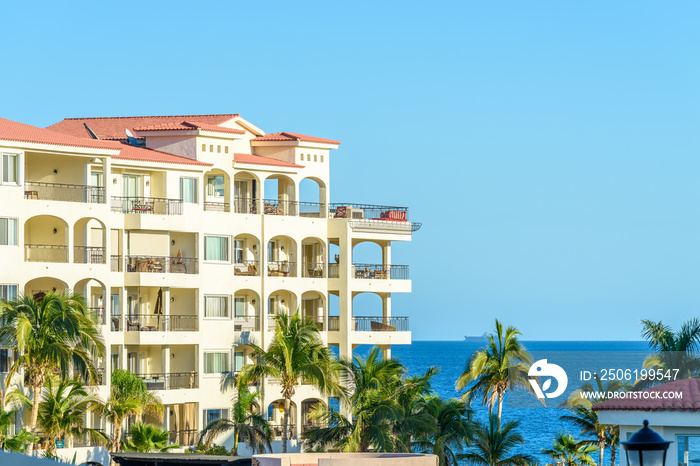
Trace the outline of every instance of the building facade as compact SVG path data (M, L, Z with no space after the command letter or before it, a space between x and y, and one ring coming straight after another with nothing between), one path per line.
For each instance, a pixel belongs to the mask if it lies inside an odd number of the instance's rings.
M408 241L421 224L410 222L407 207L331 203L329 165L338 141L285 132L268 134L236 114L177 116L67 119L44 129L0 119L0 254L6 267L0 270L0 296L7 299L22 294L40 297L49 292L75 291L84 295L103 333L107 355L98 363L101 376L98 392L104 398L109 390L109 374L118 367L139 374L166 406L163 424L171 433L171 441L192 446L206 422L229 414L231 395L220 390L221 373L238 370L250 360L250 341L265 347L271 341L274 314L300 312L316 322L326 343L336 347L339 355L350 358L356 345L377 344L389 357L392 344L411 344L408 320L392 310L391 294L411 291L407 265L392 265L391 246L394 241ZM328 403L311 386L301 385L297 391L290 411L291 437L296 439L309 424L308 413L315 403ZM281 439L280 387L268 380L261 384L260 410L268 416L277 439ZM372 264L353 263L353 248L364 241L378 244L382 252ZM360 293L374 293L382 299L377 309L353 309L353 299ZM0 373L11 364L12 350L1 350ZM108 429L99 418L87 420L92 427Z

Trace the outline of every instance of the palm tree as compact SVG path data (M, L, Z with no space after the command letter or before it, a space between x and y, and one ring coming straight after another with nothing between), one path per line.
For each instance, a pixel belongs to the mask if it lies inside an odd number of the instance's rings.
M220 418L210 422L206 425L201 434L199 444L204 443L207 451L215 437L234 429L234 443L230 454L237 457L239 441L244 441L254 453L263 453L267 450L272 451L270 442L271 438L271 431L269 425L263 416L256 412L255 405L259 392L251 392L244 384L238 384L236 397L233 406L231 419Z
M460 391L469 386L462 399L469 402L476 394L483 394L482 405L488 405L490 416L497 402L497 420L499 427L501 422L503 401L507 390L522 387L531 390L528 378L528 371L533 359L523 346L518 340L518 335L522 334L516 327L510 326L504 330L502 323L496 318L495 325L495 334L489 335L486 347L475 351L466 365L465 369L456 382L456 389Z
M95 430L84 426L84 418L87 413L93 410L98 399L89 393L81 380L56 380L50 377L44 386L40 400L30 399L20 392L16 390L8 394L8 400L16 400L30 407L34 403L39 402L38 417L38 424L42 429L46 438L46 453L54 456L56 447L55 440L68 440L68 446L71 446L73 436L85 433L98 443L106 442L106 437L101 433Z
M680 330L674 334L671 328L660 321L656 322L648 320L642 320L643 327L642 336L649 342L650 348L654 350L656 354L649 356L644 363L645 368L667 370L679 369L676 379L696 377L700 375L700 359L697 354L700 349L700 319L693 318L682 325ZM638 379L635 388L648 388L660 381L648 379Z
M29 445L40 440L40 439L24 429L12 436L9 435L11 427L15 424L15 410L8 411L1 407L0 408L0 450L10 451L20 453L25 452Z
M320 407L311 412L311 416L321 421L324 426L307 430L304 434L307 449L322 448L331 448L346 452L366 452L370 450L385 452L393 452L401 442L397 437L394 427L403 417L403 410L396 395L402 383L401 379L407 369L395 359L382 360L380 350L375 347L364 361L355 357L352 363L344 362L349 378L349 386L352 393L349 399L350 418L346 417L334 410Z
M110 442L110 452L119 452L123 423L128 418L132 416L141 416L145 414L161 415L163 410L162 402L149 391L141 378L129 371L119 369L112 372L110 394L105 402L98 402L95 410L113 424L112 435Z
M19 355L8 372L5 386L7 387L15 374L23 368L25 382L32 390L32 396L37 400L48 375L59 370L64 378L72 367L88 375L90 381L96 380L97 374L94 364L95 358L104 356L105 347L97 326L86 309L84 299L78 294L59 294L49 293L40 302L28 295L12 301L0 300L0 347L8 347L17 348ZM35 402L32 407L30 429L33 434L36 430L39 403ZM31 453L32 444L28 448Z
M160 427L140 422L136 422L131 427L131 438L124 443L124 447L125 451L142 453L159 452L164 453L171 449L181 447L177 444L169 444L169 432Z
M485 466L525 466L535 460L529 455L517 454L512 451L519 445L524 444L524 439L516 430L519 425L519 421L510 421L500 427L496 416L492 414L489 418L488 424L480 422L474 422L474 432L471 447L465 454L458 455L458 459L464 459L472 465Z
M454 399L445 401L435 395L424 400L424 405L422 412L430 416L434 423L431 432L423 434L414 442L414 446L420 451L437 455L439 459L439 466L449 466L458 464L457 453L464 450L472 436L471 410L464 402Z
M615 430L620 431L618 426L600 424L597 412L592 409L592 402L586 397L581 394L596 392L601 395L596 401L605 401L607 394L619 391L626 388L626 384L616 380L608 381L605 385L598 374L594 373L595 384L588 382L572 393L567 401L560 406L571 411L572 415L561 415L560 419L568 421L581 429L581 435L594 437L594 440L586 440L589 444L596 445L599 453L598 466L603 466L603 458L606 447L610 448L615 453L620 439L613 434Z
M597 448L584 441L582 442L574 440L571 435L560 432L555 438L552 449L543 449L541 453L549 455L557 466L593 466L595 463L589 453L594 452Z
M332 355L329 348L320 340L320 333L316 323L309 319L302 318L298 311L292 317L282 313L275 317L275 332L268 350L251 343L257 361L242 368L240 375L244 380L253 381L266 377L276 379L282 386L281 393L284 400L284 413L282 451L287 452L287 437L291 399L295 392L295 388L302 380L315 386L325 395L342 393L339 378L342 366Z

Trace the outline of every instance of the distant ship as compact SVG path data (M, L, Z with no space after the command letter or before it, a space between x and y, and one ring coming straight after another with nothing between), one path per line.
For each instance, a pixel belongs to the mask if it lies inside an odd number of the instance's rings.
M488 340L488 336L487 333L485 333L480 336L470 336L468 335L464 337L466 341L484 341Z

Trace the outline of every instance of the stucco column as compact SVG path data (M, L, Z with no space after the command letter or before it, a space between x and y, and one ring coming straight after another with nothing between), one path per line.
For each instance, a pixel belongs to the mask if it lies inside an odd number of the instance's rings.
M383 354L383 359L386 360L391 359L391 345L380 345L380 348Z
M163 415L163 428L166 430L171 430L169 429L170 423L170 404L166 404L162 407L164 408Z
M387 241L385 245L384 245L382 249L383 253L383 265L388 266L392 265L391 264L391 242Z
M165 375L166 382L165 387L166 390L170 388L171 381L170 378L170 366L171 356L170 345L164 345L162 348L162 369Z
M391 319L391 293L388 293L383 296L382 295L383 307L383 315L386 325L390 323L385 321Z
M339 329L340 333L339 354L340 358L352 359L352 348L351 335L354 330L352 315L353 316L351 283L353 279L352 268L352 244L351 231L349 225L346 225L346 231L339 237L339 259L340 257L339 269L341 286L339 292Z

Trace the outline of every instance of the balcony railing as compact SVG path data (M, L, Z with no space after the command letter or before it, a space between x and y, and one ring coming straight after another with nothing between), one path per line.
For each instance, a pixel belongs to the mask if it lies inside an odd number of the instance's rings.
M105 188L103 187L57 183L50 183L30 181L25 181L25 199L66 201L69 202L94 203L105 203Z
M234 331L259 331L260 329L259 320L260 322L260 316L234 316Z
M282 261L267 261L267 275L270 277L296 277L296 262Z
M172 443L178 444L182 446L191 446L196 445L199 440L200 432L196 429L189 429L187 430L173 431L169 431L170 436L168 440Z
M329 316L328 319L328 331L339 331L340 329L340 323L339 316Z
M263 200L264 206L263 214L269 215L296 216L298 211L298 202L294 201L276 200L271 199Z
M123 270L123 265L122 256L120 255L111 255L110 258L110 270L113 272L122 272Z
M325 264L321 263L309 262L304 262L302 269L302 277L321 278L325 278Z
M328 264L328 278L338 278L340 277L340 273L339 264L337 263L330 263L332 264Z
M182 215L183 211L182 206L183 202L179 199L156 198L150 197L111 197L111 208L112 212L120 212L126 214L134 213L141 214L170 215Z
M299 207L298 209L300 217L319 218L325 217L327 211L325 203L303 202L298 202Z
M81 246L74 246L74 263L93 264L105 264L105 247Z
M378 317L357 316L353 317L354 325L356 331L409 331L409 324L408 317Z
M358 220L363 219L394 221L408 221L408 207L385 206L362 204L338 203L332 203L329 207L329 217L334 218L345 218Z
M196 371L190 371L188 372L154 373L146 374L136 374L145 382L147 390L164 390L179 389L198 388L198 379Z
M230 206L228 203L218 202L204 201L204 211L223 212L230 212Z
M126 272L132 272L155 273L173 273L198 274L198 262L197 258L192 258L165 256L135 256L126 256Z
M198 331L198 317L194 315L174 315L164 316L157 314L139 314L127 316L125 328L127 332L135 331L139 332L152 331L168 332L187 331Z
M355 278L364 279L396 279L405 280L409 279L409 266L405 265L358 264L353 264Z
M123 329L122 316L118 314L114 314L110 315L110 327L111 331L120 331Z
M106 374L105 368L95 368L95 375L96 379L93 384L101 386L105 384L105 372ZM81 372L74 369L73 374L73 378L82 380L86 384L88 383L88 379L87 374Z
M284 435L284 425L270 425L272 432L272 440L282 440ZM296 426L290 423L287 427L287 440L291 440L296 438Z
M238 197L234 199L234 213L249 214L255 214L259 213L258 200L253 198L242 198Z
M86 309L93 320L96 324L101 325L106 325L106 310L102 307L88 307Z
M234 274L237 276L259 276L258 261L237 261L234 265Z
M25 244L25 260L28 262L41 262L64 263L68 263L68 247L63 245Z

